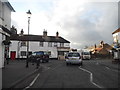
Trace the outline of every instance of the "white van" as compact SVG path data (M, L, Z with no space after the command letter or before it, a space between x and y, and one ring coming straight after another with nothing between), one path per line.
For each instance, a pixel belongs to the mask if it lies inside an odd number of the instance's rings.
M90 52L88 51L83 51L82 54L82 58L83 60L88 59L90 60L91 58Z

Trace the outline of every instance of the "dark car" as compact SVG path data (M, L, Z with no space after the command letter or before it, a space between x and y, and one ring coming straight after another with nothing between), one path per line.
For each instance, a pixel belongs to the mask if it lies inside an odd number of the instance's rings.
M35 51L37 52L33 52L29 57L29 60L34 63L34 62L38 61L45 62L49 62L49 54L47 52L43 51Z

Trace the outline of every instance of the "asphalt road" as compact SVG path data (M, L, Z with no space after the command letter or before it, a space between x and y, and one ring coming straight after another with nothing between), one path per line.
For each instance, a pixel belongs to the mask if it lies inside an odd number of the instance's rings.
M40 64L43 66L42 72L40 72L38 73L30 84L23 89L32 88L118 88L118 75L119 71L99 64L98 62L93 60L89 61L89 60L83 62L83 66L76 65L72 65L66 66L66 65L65 61L52 60L48 63L44 63Z

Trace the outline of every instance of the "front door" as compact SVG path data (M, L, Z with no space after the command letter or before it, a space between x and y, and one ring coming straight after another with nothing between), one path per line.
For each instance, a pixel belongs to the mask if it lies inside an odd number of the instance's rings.
M15 60L16 56L16 51L11 51L11 60Z

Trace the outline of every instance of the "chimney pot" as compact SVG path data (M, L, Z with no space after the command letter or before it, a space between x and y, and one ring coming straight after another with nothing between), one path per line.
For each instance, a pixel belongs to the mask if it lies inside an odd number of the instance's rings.
M44 29L43 34L43 36L47 36L47 30Z
M56 35L56 37L59 37L59 32L57 30Z
M22 37L24 33L23 29L22 28L20 34Z

